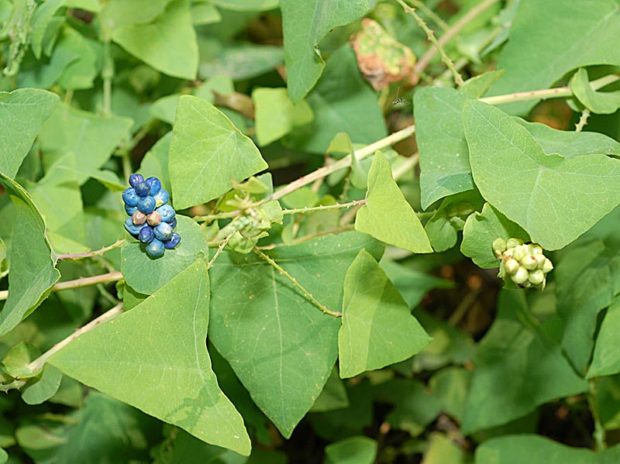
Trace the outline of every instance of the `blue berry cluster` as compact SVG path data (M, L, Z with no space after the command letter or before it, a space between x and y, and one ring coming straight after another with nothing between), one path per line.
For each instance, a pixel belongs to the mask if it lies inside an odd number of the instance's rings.
M155 177L144 178L139 174L132 174L129 178L129 183L131 187L125 190L122 195L126 212L130 216L125 222L125 229L143 244L146 254L153 259L163 256L166 249L173 249L181 242L181 237L174 231L177 223L175 210L168 202L170 198L169 193L163 188L159 179Z

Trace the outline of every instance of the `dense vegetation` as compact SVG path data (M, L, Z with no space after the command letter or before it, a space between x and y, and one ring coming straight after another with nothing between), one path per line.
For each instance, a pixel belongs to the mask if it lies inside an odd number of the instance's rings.
M620 0L0 0L0 391L0 463L271 463L608 464L620 462L620 160Z

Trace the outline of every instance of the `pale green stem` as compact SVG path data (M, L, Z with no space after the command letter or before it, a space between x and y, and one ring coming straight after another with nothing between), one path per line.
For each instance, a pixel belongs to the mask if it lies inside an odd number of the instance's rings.
M586 109L585 108L581 114L581 115L579 120L575 126L575 132L581 132L586 125L591 114L590 110Z
M27 366L30 371L35 372L41 369L50 358L69 344L85 333L106 322L115 318L123 312L123 304L121 302L115 306L87 324L77 330L72 334L55 345L39 357L34 360Z
M303 214L326 210L337 209L346 209L351 207L364 205L366 202L365 198L360 200L357 200L346 203L339 203L328 205L321 205L313 207L308 207L293 209L286 209L281 212L285 215L299 214Z
M69 254L60 254L56 256L56 260L77 260L99 256L103 255L109 251L118 248L123 245L127 241L124 239L120 239L111 245L104 247L100 249L86 252Z
M593 434L593 439L595 444L595 448L597 451L601 451L607 448L605 433L605 430L601 422L600 416L596 400L596 380L592 378L589 382L589 391L586 396L587 396L588 403L593 419L595 428Z
M84 287L105 283L117 282L123 278L122 272L109 272L109 273L87 277L77 279L58 283L53 286L51 291L53 292ZM8 299L9 294L8 289L4 291L0 291L0 301Z
M451 60L447 56L443 48L447 43L460 33L462 29L477 17L500 0L485 0L471 9L462 17L451 26L436 42L431 41L436 46L429 49L416 64L415 69L415 74L418 75L427 68L437 52L439 51L444 62L452 72L455 78L457 85L462 85L463 81ZM402 0L397 0L402 4Z
M290 274L270 257L259 249L255 248L254 253L258 255L262 259L269 264L275 269L284 277L290 281L304 296L307 299L325 314L335 317L341 317L343 313L331 310L321 303L304 287L297 280L297 279Z
M422 71L427 67L430 61L438 50L442 60L451 72L456 83L459 86L463 85L464 81L462 77L456 68L454 63L447 54L443 48L441 41L437 40L433 30L429 27L421 16L417 14L416 9L408 5L402 0L397 0L408 14L412 15L419 26L425 33L429 41L434 45L422 58L416 65L414 69L414 78L417 82L417 78ZM442 37L442 38L447 36L453 31L451 27Z

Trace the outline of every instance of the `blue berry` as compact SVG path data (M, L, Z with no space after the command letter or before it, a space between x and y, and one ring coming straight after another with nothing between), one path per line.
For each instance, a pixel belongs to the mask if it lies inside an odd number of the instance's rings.
M140 199L138 203L138 210L146 215L147 215L153 212L155 208L155 201L153 197L151 196L147 196Z
M134 207L137 206L137 205L139 198L134 189L135 188L128 188L123 192L122 196L124 203L128 206Z
M155 238L145 247L146 254L151 258L155 259L160 257L164 255L165 250L164 243L159 240Z
M162 221L165 222L171 222L175 217L176 213L173 207L167 204L166 204L157 208L156 212L160 215Z
M164 242L164 245L166 249L174 249L180 243L181 239L181 238L178 233L173 233L169 241Z
M170 222L169 220L169 223L173 229L175 229L177 225L177 220L175 216Z
M154 238L154 233L152 228L147 226L148 227L143 227L140 231L138 235L138 239L143 243L147 244L151 242Z
M156 238L162 241L170 240L173 234L173 228L167 223L163 222L154 228L154 233Z
M139 197L144 197L148 196L150 191L150 187L144 182L137 184L134 188L134 189L136 193Z
M135 188L136 186L137 185L145 181L142 175L138 174L131 174L129 177L129 184L133 187Z
M126 213L130 216L134 214L137 210L137 207L135 206L131 206L125 205L125 209Z
M149 186L150 190L150 195L155 195L160 191L162 186L160 180L156 177L150 177L145 180L145 183Z
M131 217L127 218L124 224L125 228L132 236L137 237L140 232L140 230L146 225L135 225L133 222Z
M158 193L154 195L155 200L156 202L156 206L159 207L167 203L170 199L170 195L166 190L162 188Z

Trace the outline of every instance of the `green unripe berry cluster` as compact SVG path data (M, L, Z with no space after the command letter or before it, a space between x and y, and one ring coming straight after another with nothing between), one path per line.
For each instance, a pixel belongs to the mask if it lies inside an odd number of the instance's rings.
M525 288L534 287L544 289L546 282L546 275L553 269L553 265L549 258L545 256L541 245L531 243L525 244L522 240L515 238L511 238L507 240L498 237L493 243L492 247L496 256L500 261L499 277L507 281L509 280L518 286Z

